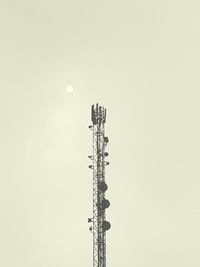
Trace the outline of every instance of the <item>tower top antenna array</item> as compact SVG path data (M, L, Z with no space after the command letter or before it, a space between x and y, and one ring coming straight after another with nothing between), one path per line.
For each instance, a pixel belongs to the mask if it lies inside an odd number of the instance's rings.
M106 231L110 229L111 225L106 219L106 209L110 206L110 202L105 197L105 192L107 191L108 187L105 180L105 166L110 165L106 158L109 154L105 150L109 140L107 136L105 136L106 110L105 108L97 104L91 106L91 117L92 125L89 126L93 133L93 155L87 156L91 159L92 163L89 167L93 172L93 217L88 219L88 222L93 224L88 228L93 234L93 267L106 267Z

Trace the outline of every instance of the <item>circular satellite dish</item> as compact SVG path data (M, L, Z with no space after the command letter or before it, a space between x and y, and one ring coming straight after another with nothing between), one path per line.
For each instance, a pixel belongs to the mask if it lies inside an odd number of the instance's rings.
M98 187L100 191L105 192L108 188L107 184L104 182L100 182Z
M112 227L111 226L110 222L107 221L103 221L102 226L103 231L107 231L108 230Z
M110 205L110 204L109 200L108 200L104 198L102 201L101 205L103 209L105 209L109 207Z

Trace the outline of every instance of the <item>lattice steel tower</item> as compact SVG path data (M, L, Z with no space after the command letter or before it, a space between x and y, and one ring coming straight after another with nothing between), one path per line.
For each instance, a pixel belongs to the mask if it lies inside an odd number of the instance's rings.
M106 112L105 108L96 104L96 106L92 105L91 110L91 119L92 123L89 127L93 132L93 155L88 157L92 160L92 165L88 165L93 171L93 217L88 219L88 222L92 222L92 226L89 227L89 229L93 234L93 267L106 267L106 231L110 229L111 225L106 219L106 209L110 206L110 202L105 198L105 193L108 187L105 181L105 166L110 164L106 159L109 153L105 151L106 146L109 140L105 135Z

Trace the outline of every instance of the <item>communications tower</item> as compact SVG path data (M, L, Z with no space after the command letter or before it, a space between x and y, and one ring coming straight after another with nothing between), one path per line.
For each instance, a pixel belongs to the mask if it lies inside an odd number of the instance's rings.
M98 104L92 105L91 110L91 117L92 125L89 126L93 133L93 155L88 157L91 159L92 163L89 167L93 172L93 217L88 219L88 222L93 224L88 228L93 234L93 267L106 267L106 231L110 229L111 225L106 219L106 209L110 206L110 202L105 197L105 193L108 188L105 179L105 166L109 165L109 163L106 159L109 153L105 151L107 145L109 141L105 134L106 113L106 109Z

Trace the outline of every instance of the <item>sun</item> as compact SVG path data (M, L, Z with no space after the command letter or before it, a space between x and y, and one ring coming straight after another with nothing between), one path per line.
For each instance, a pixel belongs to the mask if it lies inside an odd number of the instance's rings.
M73 86L71 85L67 85L65 90L66 90L67 93L71 94L74 90Z

